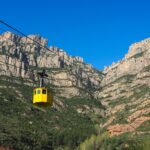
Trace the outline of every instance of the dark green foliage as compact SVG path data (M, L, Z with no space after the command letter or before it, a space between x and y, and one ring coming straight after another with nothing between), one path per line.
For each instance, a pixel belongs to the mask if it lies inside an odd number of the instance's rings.
M134 135L131 133L126 133L122 135L113 137L108 137L110 136L106 133L108 132L105 132L99 135L95 136L92 135L91 138L88 139L82 143L80 145L77 149L78 150L85 150L83 149L90 150L149 150L150 146L150 135L144 136L146 135Z
M138 128L137 127L137 131L140 131L145 132L150 131L150 120L149 120L145 122ZM149 116L150 116L150 115L149 114Z
M24 84L26 82L20 78L18 82L17 79L5 78L1 77L0 82L1 88L0 86L0 145L6 147L11 147L17 150L46 150L53 149L59 147L70 147L71 150L76 147L88 137L91 135L96 133L95 129L94 124L89 116L78 114L75 108L77 105L80 106L84 105L84 99L79 98L75 98L70 100L68 99L64 100L68 107L60 110L62 111L58 111L53 108L42 108L33 106L32 101L32 88ZM85 99L85 104L89 105L89 107L102 107L96 100ZM21 95L23 96L18 95L18 90Z
M95 99L83 98L77 97L75 97L70 99L66 101L65 100L66 104L68 104L70 106L74 106L87 105L92 107L92 106L100 108L100 107L103 108L103 107L100 102Z
M150 86L149 88L147 85L143 85L139 87L134 91L134 94L135 98L138 98L143 97L147 92L149 95L150 90Z
M116 80L111 83L112 84L118 82L127 83L131 83L133 81L136 76L137 75L131 74L126 74L128 75L121 76L121 77L116 79Z
M144 71L148 71L146 72L150 71L150 65L149 65L145 67L144 70Z
M113 107L120 104L124 103L124 97L120 97L116 99L115 99L108 104L112 107Z
M150 136L134 136L131 134L125 133L127 134L120 135L122 136L114 137L106 139L102 145L101 149L108 150L149 150L150 146Z
M2 48L0 50L1 54L6 54L5 47L6 46L2 46Z

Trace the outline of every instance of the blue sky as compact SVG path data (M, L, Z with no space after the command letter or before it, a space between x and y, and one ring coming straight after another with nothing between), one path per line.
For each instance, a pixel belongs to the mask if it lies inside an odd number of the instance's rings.
M124 57L125 53L127 53L129 46L133 43L149 37L150 37L150 1L146 0L6 0L1 2L0 15L0 19L5 21L19 29L23 32L27 34L39 34L44 37L49 39L49 46L54 45L64 49L71 55L75 55L83 57L86 62L91 64L95 67L102 70L104 66L110 65L113 61L115 62ZM7 28L0 24L0 28Z

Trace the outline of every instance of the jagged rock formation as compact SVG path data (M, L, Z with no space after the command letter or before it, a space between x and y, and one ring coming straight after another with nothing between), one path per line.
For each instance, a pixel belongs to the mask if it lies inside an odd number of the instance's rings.
M107 121L103 125L101 124L102 127L106 127L111 134L112 135L118 135L122 134L126 132L136 131L136 129L146 121L150 119L149 112L149 108L150 86L150 39L147 39L140 42L134 44L129 47L129 52L125 56L125 58L118 62L114 63L110 66L105 68L103 72L105 75L101 82L102 90L95 93L95 95L100 99L102 104L106 106L107 108L105 112L107 117Z
M39 36L31 35L28 37L38 42L34 42L26 37L21 37L8 32L6 32L0 36L0 121L0 148L4 150L28 149L38 150L55 149L61 147L67 146L74 148L81 142L95 132L94 123L98 118L103 116L104 114L103 108L99 102L93 98L93 90L98 88L102 78L102 73L94 68L90 65L84 63L82 58L78 57L72 57L65 53L63 50L56 47L47 47L47 41ZM35 86L39 86L37 83L39 77L36 76L37 72L41 71L45 68L49 78L45 80L45 83L48 88L52 90L54 97L54 102L53 107L43 108L37 107L32 104L32 91ZM76 139L79 141L75 143ZM40 43L40 45L36 43Z
M108 130L111 136L117 136L126 132L133 132L134 131L141 125L146 121L150 120L150 117L141 117L137 118L134 120L135 121L129 124L120 124L112 125L108 127Z
M0 89L0 96L2 99L1 103L9 103L11 104L15 101L22 109L18 111L22 114L23 121L34 109L36 113L37 109L29 105L31 102L31 92L30 95L30 99L25 93L31 91L37 84L38 79L37 72L46 69L49 78L45 80L46 87L47 86L53 90L55 96L55 100L53 110L47 110L48 113L51 114L51 119L53 123L53 127L56 131L57 135L63 129L68 129L72 131L77 131L73 129L78 125L80 128L80 124L76 124L75 118L80 121L82 127L89 124L85 123L88 119L90 125L83 129L87 132L92 126L92 131L86 135L87 136L94 133L93 126L98 124L103 130L107 130L110 134L110 136L120 136L124 133L129 133L133 135L149 135L148 128L149 130L150 112L150 67L150 38L134 44L129 47L129 51L122 60L107 67L102 71L94 69L91 65L84 63L83 58L70 56L63 50L55 46L47 47L47 40L37 35L28 35L29 38L16 35L9 32L0 35L0 79L1 84ZM41 112L39 117L43 118L43 112L45 119L42 124L45 128L45 120L51 128L51 122L46 114L46 110L37 110ZM15 110L17 105L13 105L14 111L9 104L8 106L10 111L17 116ZM30 122L29 120L26 126L34 124L32 117L30 114ZM64 116L65 123L60 124L56 123ZM83 133L74 132L75 137ZM45 133L42 129L40 136ZM6 90L10 90L7 97ZM19 86L22 81L24 86ZM22 104L23 102L26 106L26 109ZM9 99L13 96L13 101ZM48 140L48 138L46 138L47 142L52 142ZM145 129L141 128L144 124ZM60 139L56 142L61 143ZM4 115L6 113L4 109L3 111ZM19 130L22 131L22 125ZM70 120L66 119L66 115ZM85 141L85 136L83 136ZM40 145L42 147L41 142Z
M90 65L83 62L83 58L79 57L74 57L70 56L63 50L54 46L47 47L47 40L37 35L29 35L27 39L27 37L22 37L18 35L14 35L10 31L0 35L0 70L0 74L3 75L21 77L29 79L33 81L37 80L36 72L45 68L48 74L48 80L45 82L49 83L57 89L58 89L60 96L69 97L77 96L82 95L89 95L88 91L92 89L98 88L102 78L102 74L100 71L96 70ZM86 92L83 91L86 89ZM7 64L13 65L11 66Z
M129 47L129 52L125 57L125 58L120 61L116 63L114 63L110 66L109 67L105 67L104 71L103 71L106 75L102 82L103 85L105 85L117 79L122 76L127 75L134 75L138 73L144 68L150 65L150 46L150 39L146 39L141 42L137 43L134 44Z

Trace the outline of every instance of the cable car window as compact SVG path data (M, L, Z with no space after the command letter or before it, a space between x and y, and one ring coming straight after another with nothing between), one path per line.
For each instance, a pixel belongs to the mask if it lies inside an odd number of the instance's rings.
M35 96L36 94L36 89L34 92Z
M42 94L46 94L46 90L43 89L42 92Z
M40 94L41 91L39 90L37 90L37 94Z

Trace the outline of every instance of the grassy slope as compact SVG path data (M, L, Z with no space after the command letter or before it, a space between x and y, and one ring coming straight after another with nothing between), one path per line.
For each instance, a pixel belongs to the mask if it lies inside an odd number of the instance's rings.
M107 131L107 127L102 129L102 131L99 135L95 136L93 136L93 135L82 143L78 148L78 150L87 149L85 150L90 150L94 149L99 150L149 150L150 148L150 121L145 121L142 125L135 129L135 131L122 134L118 136L116 136L110 137ZM111 123L110 125L121 124L128 124L130 123L126 120L130 115L138 110L142 109L149 108L150 105L148 104L144 106L141 105L148 100L149 100L150 94L150 88L148 85L146 85L135 87L132 89L133 93L134 94L128 97L120 97L116 99L114 99L110 101L109 105L112 109L112 110L118 105L123 104L125 105L124 109L119 109L116 113L109 117L115 116L115 118ZM129 82L127 81L132 81L132 76L127 76L127 78L123 77L114 82L117 82L115 83L125 80L123 83L127 84ZM136 102L140 99L142 101L136 104L131 103ZM150 116L150 114L141 114L141 116ZM104 122L104 123L108 121L105 117ZM129 106L129 103L132 105ZM139 115L137 118L140 117Z
M133 132L129 133L125 133L121 135L116 137L108 138L103 144L105 145L105 149L111 150L112 149L121 150L119 149L136 150L149 150L150 148L150 121L146 121ZM137 108L144 102L144 99L146 100L149 99L150 93L150 87L147 85L142 85L144 86L135 87L133 90L133 96L132 94L129 98L125 97L120 99L113 100L113 106L111 103L112 108L119 104L125 104L125 108L123 110L119 111L115 114L116 118L112 123L113 124L129 124L127 121L128 116L129 116L133 113L141 109L148 108L149 108L149 105L143 106L145 107ZM137 101L141 99L143 102L139 103L138 103L135 105L133 105L129 106L128 103L136 102ZM141 114L141 116L150 116L150 114L144 115ZM135 99L133 102L133 98ZM133 112L130 110L134 110Z
M79 98L75 98L67 100L64 99L66 107L59 110L59 111L53 108L39 108L32 105L32 88L26 85L22 84L16 84L12 82L4 80L3 81L1 77L0 82L0 141L0 145L6 147L11 147L17 150L27 149L31 150L31 149L35 150L48 149L55 149L59 147L70 147L70 149L74 148L77 146L88 137L89 137L96 132L94 126L96 122L92 122L92 114L88 115L82 115L77 113L76 108L85 104L91 107L101 108L101 107L96 100L85 99ZM22 94L22 96L18 95Z

